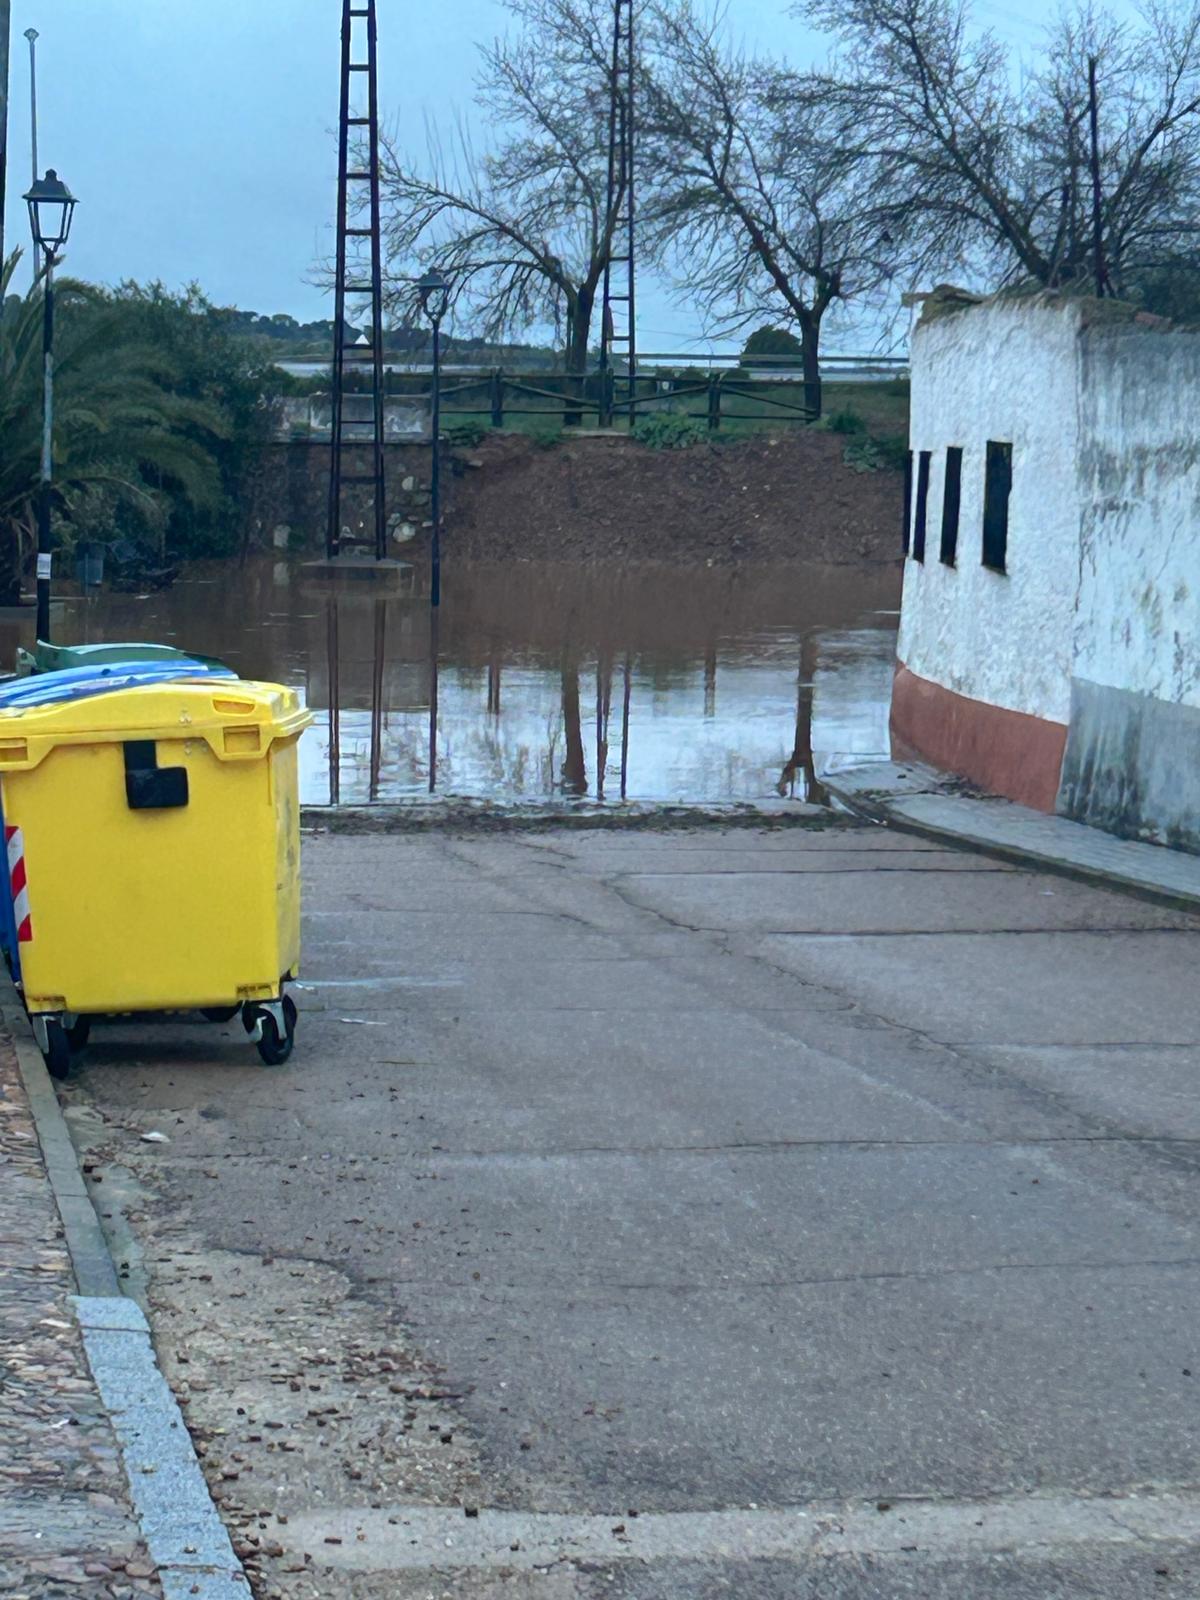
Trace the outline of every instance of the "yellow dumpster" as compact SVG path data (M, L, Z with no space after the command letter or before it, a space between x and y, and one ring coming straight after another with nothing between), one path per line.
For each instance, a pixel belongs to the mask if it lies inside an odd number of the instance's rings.
M268 1063L283 1062L291 1052L297 1012L284 987L299 971L300 910L297 742L312 717L290 688L221 677L158 680L150 669L125 675L130 687L100 687L86 674L51 674L25 682L49 689L0 692L0 795L8 854L11 908L4 942L38 1041L52 1071L61 1077L97 1014L198 1010L226 1019L241 1011L247 1031ZM54 678L84 680L55 688Z

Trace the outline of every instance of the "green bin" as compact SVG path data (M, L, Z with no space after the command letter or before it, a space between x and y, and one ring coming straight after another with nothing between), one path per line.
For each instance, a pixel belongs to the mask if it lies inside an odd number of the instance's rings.
M220 670L236 676L225 664L213 658L166 645L142 642L59 645L38 641L33 652L19 648L17 652L17 676L24 676L62 670L118 664L181 660L197 661L213 670Z

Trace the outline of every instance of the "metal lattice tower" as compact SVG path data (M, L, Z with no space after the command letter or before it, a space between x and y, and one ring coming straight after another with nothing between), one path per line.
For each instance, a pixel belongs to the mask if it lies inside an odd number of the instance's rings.
M636 353L635 248L636 226L635 163L635 0L613 0L613 33L606 216L613 221L612 247L604 271L600 368L604 421L611 422L614 412L625 410L632 426L636 383Z
M335 321L332 372L332 437L327 543L330 559L346 547L373 548L377 560L387 556L387 534L384 453L383 326L378 116L376 0L343 0L335 296ZM343 488L349 484L369 485L373 526L370 534L343 534ZM347 329L347 300L369 307L370 327L364 344ZM345 471L346 450L368 454L371 466L368 472ZM347 372L357 370L369 374L369 389L346 388ZM352 91L366 78L366 113Z

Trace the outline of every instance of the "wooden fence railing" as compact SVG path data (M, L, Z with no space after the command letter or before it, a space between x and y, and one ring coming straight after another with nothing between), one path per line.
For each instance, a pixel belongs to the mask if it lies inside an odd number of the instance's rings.
M670 412L705 421L712 432L728 424L761 421L809 423L816 413L806 402L804 384L792 373L753 378L739 371L683 374L639 373L632 398L613 399L611 374L517 373L494 368L488 372L447 374L440 385L443 424L472 419L500 428L517 419L544 417L548 423L598 426L606 412L625 422L653 412ZM429 375L390 370L385 375L385 393L388 398L430 401ZM348 379L347 392L353 394L355 385Z

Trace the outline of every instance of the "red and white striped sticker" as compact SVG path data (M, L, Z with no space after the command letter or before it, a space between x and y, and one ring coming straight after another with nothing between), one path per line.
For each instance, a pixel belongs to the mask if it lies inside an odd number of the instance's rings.
M26 871L23 832L19 827L5 826L8 863L13 910L19 944L32 942L33 936Z

